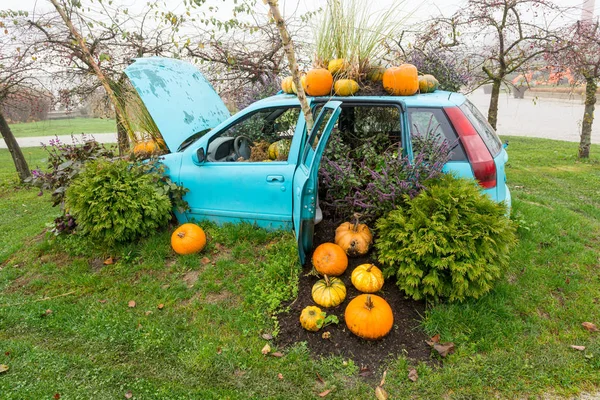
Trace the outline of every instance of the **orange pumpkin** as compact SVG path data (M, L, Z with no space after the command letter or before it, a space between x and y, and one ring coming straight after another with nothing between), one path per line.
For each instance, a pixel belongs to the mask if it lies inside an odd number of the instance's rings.
M133 153L138 156L144 156L160 152L166 148L165 142L161 139L154 140L150 139L151 140L146 140L138 142L134 147Z
M348 265L348 259L346 254L341 247L334 243L323 243L316 248L312 257L312 263L317 272L324 275L334 276L338 276L344 273Z
M382 272L379 268L372 264L363 264L356 267L351 274L351 281L357 290L364 293L374 293L378 291L383 287L384 279Z
M366 254L372 241L372 235L367 225L359 223L358 216L355 216L355 223L347 222L343 223L336 229L335 236L335 243L339 245L346 253L350 257L362 255Z
M403 64L398 67L392 67L387 69L383 75L383 86L386 91L391 94L394 95L406 96L413 95L419 90L419 82L417 68L411 64Z
M171 244L174 251L179 254L183 255L195 253L201 251L204 247L206 243L206 236L202 228L195 224L191 223L185 223L176 229L171 236Z
M327 69L321 68L309 70L306 74L305 84L304 88L307 94L311 96L325 96L330 94L333 84L333 76Z
M388 334L393 326L393 314L390 306L384 299L376 295L368 294L364 294L356 297L349 303L345 311L345 322L350 331L361 338L371 340L376 340L382 338Z

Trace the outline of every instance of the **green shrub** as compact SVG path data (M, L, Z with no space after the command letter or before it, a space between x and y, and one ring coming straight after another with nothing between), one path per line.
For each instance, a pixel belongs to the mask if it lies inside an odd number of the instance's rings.
M79 229L93 239L107 245L112 245L117 242L126 242L149 234L169 221L172 206L169 197L169 188L165 184L161 173L157 170L153 172L149 165L133 165L123 160L98 160L87 163L84 169L68 188L66 195L66 206L69 213L75 216Z
M407 200L406 208L395 209L377 222L379 238L376 243L379 262L383 265L386 276L396 276L398 287L414 299L426 298L436 300L440 298L462 301L469 297L478 298L490 290L494 281L499 278L508 263L510 250L516 242L514 225L505 215L506 205L497 203L482 193L473 181L459 178L447 174L428 185L427 189L411 200Z

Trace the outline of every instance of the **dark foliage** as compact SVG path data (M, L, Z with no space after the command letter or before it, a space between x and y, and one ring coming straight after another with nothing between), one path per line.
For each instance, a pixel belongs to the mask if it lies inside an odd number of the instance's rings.
M435 51L429 50L424 51L419 49L414 49L408 56L408 62L416 66L419 72L423 74L430 74L436 77L439 82L439 89L457 92L464 86L468 84L469 77L468 72L465 68L461 68L456 57L453 53L439 50Z

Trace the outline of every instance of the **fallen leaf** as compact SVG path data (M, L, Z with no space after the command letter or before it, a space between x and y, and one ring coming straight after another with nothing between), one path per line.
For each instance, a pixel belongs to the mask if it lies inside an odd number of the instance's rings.
M571 345L570 347L576 350L580 351L584 351L586 347L584 346L575 345Z
M222 348L221 347L217 347L217 354L222 354Z
M320 383L324 384L325 383L323 379L319 374L320 373L316 372L317 379Z
M283 380L283 375L280 373L278 373L278 378L281 380Z
M596 325L590 322L583 322L582 325L585 329L591 332L595 332L599 331L599 330Z
M387 374L387 370L385 370L382 376L382 378L379 385L381 388L385 383L386 376Z
M98 302L103 304L107 302L107 300L106 299L102 299L97 301L100 301Z
M261 353L264 355L266 355L271 352L271 348L269 344L267 344L262 348Z
M160 305L159 303L157 307L160 311L161 310L164 308L164 304L162 303Z
M409 379L414 382L416 382L418 379L418 374L416 369L415 368L411 368L409 371L408 375L408 379Z
M359 376L366 377L371 376L372 374L372 373L368 366L362 366L359 372Z
M105 260L104 260L103 264L106 265L110 265L114 264L114 260L113 257L110 257Z
M204 257L201 259L201 263L204 265L206 265L210 263L211 261L208 257Z
M430 338L430 341L426 341L426 342L429 346L433 346L435 343L439 343L440 339L440 334L437 334Z
M268 333L265 333L261 335L262 338L266 340L272 340L273 338L273 336L272 335Z
M11 353L7 351L6 353L5 351L5 356L9 356L10 354Z
M568 284L570 283L570 279L568 276L565 280L565 283Z
M450 342L446 343L442 343L444 344L436 343L435 343L433 347L440 355L440 356L445 358L448 354L450 354L454 353L455 347L454 343Z
M147 316L153 313L151 312L153 311L146 311L145 314Z
M328 331L324 332L323 331L322 338L323 339L329 339L331 337L331 333Z
M49 309L45 310L45 312L41 314L41 317L45 317L51 314L52 314L53 311Z
M3 373L9 370L9 366L4 364L0 364L0 373Z
M387 392L381 386L377 386L375 390L375 395L378 400L387 400L389 396Z
M61 399L59 398L61 397L59 393L55 393L53 397L55 400Z
M330 389L326 390L318 394L319 397L324 397L328 395L328 394L333 390Z
M126 399L130 399L134 396L133 395L131 391L127 391L124 396L125 396Z
M284 354L280 352L276 352L269 354L274 357L280 358L284 356Z
M136 307L136 302L134 300L130 300L128 303L128 307L131 308L132 308Z

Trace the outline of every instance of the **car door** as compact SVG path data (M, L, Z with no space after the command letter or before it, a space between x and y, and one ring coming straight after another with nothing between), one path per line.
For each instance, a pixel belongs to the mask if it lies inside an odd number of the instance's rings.
M313 128L304 142L293 180L293 222L298 244L298 250L301 263L305 263L306 252L312 248L314 229L314 224L317 196L318 171L321 158L331 132L336 123L341 111L341 101L328 101L323 107L315 121Z
M188 220L208 220L221 224L225 223L248 222L267 229L292 229L292 186L304 125L298 123L301 109L296 105L277 105L242 112L224 127L204 136L195 144L185 151L181 164L179 180L190 191L184 196L190 207L186 215ZM281 138L292 141L287 160L271 161L266 154L257 159L253 157L247 160L236 159L217 155L222 145L241 135L240 131L251 138L255 144L263 140L263 136L252 137L253 132L260 136L261 126L257 126L257 122L262 121L262 116L277 115L277 119L270 120L269 124L279 130L269 140L274 141ZM206 159L201 162L193 156L199 148L207 153Z

